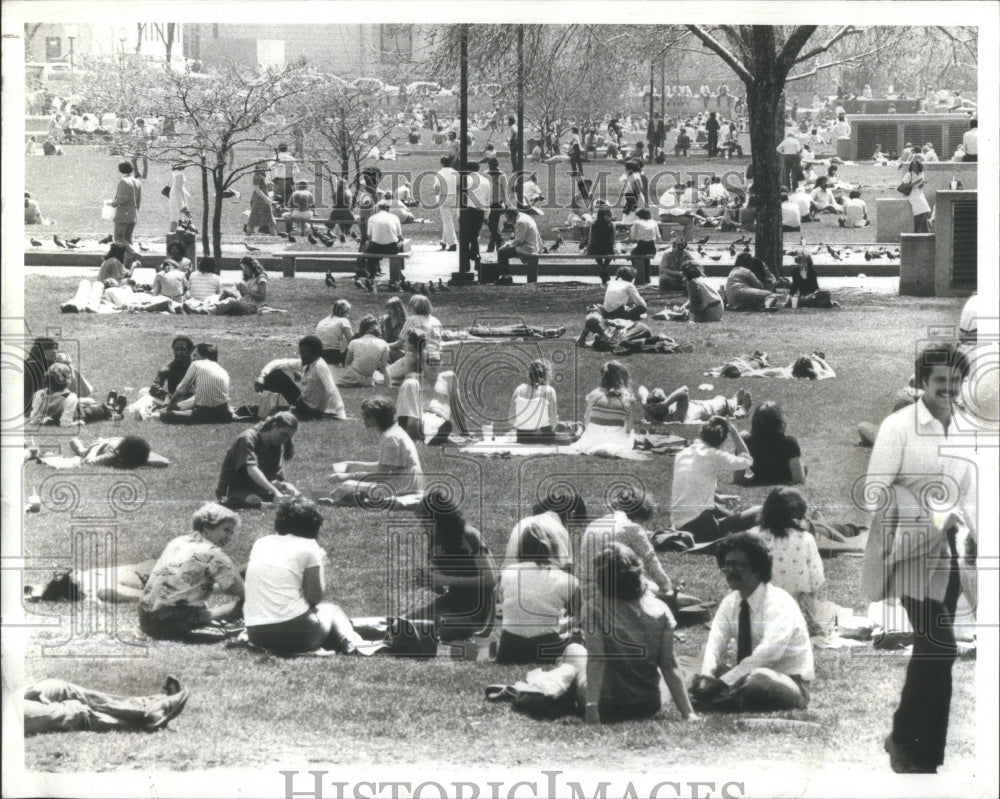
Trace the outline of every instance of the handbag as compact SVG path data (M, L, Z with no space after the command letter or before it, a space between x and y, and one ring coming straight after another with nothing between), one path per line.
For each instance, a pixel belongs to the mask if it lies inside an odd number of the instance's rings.
M908 196L911 192L913 187L911 183L904 181L898 185L896 191L903 195Z
M165 185L161 191L161 193L164 197L169 198L171 192L170 187L169 185Z

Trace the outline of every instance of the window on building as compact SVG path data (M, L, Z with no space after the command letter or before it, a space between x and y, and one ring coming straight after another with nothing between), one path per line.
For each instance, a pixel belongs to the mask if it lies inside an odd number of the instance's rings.
M380 29L380 48L384 60L390 63L395 63L412 60L412 26L408 24L381 24Z
M45 37L45 55L46 61L52 61L61 59L62 55L62 41L61 37L56 36L54 37Z

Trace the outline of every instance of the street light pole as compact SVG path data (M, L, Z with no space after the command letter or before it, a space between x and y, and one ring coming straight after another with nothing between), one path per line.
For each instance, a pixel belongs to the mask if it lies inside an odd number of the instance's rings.
M469 24L462 24L460 36L460 140L459 157L461 162L458 166L459 178L459 273L469 274L470 268L467 225L464 219L468 205L467 190L468 186L468 42Z
M71 94L75 94L75 64L74 41L77 35L77 30L76 25L67 25L64 30L69 42L70 71L71 73Z

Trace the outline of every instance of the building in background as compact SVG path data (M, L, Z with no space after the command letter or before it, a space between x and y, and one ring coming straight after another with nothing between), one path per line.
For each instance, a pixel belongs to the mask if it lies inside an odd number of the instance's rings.
M169 60L173 69L184 69L185 30L188 26L180 23L158 22L147 22L111 25L80 23L34 23L25 25L26 60L30 63L74 63L75 67L86 68L89 64L119 58L123 55L138 56L155 63L163 63Z

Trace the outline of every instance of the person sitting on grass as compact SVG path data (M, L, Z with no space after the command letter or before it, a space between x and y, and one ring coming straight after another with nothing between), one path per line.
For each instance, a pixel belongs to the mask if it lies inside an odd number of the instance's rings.
M760 712L803 709L809 704L808 684L814 679L813 654L806 623L795 599L782 589L771 583L773 560L765 542L756 534L744 532L725 537L717 544L716 560L732 592L722 600L713 620L700 673L694 681L690 694L695 705L713 709ZM727 651L734 641L736 645L735 666L726 661Z
M410 297L408 315L397 340L390 342L390 355L395 352L402 352L403 357L390 364L389 373L393 381L400 381L409 373L422 370L427 364L440 363L441 355L441 323L433 313L431 302L425 295L415 294Z
M336 380L338 387L370 387L376 383L376 374L382 375L382 384L387 387L391 385L388 369L389 359L389 345L382 337L378 321L374 315L367 315L360 320L358 336L352 339L348 345L344 361L344 370Z
M354 335L349 318L351 304L345 299L335 300L330 315L320 320L316 327L315 334L323 343L322 355L323 359L329 365L343 366L346 353L349 344Z
M640 386L637 391L637 396L643 405L645 417L649 422L660 423L675 422L688 424L708 421L715 416L738 418L745 417L752 404L751 393L741 387L731 399L719 394L710 399L698 400L691 400L689 388L685 385L668 395L661 388L655 388L651 391L644 386Z
M599 590L594 603L597 623L585 629L584 645L573 643L568 646L563 659L565 666L573 670L578 705L583 704L585 723L596 724L651 717L661 710L660 682L662 677L678 710L685 721L697 721L673 648L673 630L676 624L668 607L648 591L641 561L629 547L614 542L600 552L591 566Z
M530 362L528 369L528 382L520 384L515 390L512 396L508 416L510 427L516 431L516 439L518 443L529 444L548 444L554 442L554 428L558 421L558 412L556 392L550 382L552 378L551 368L540 359Z
M329 478L336 483L330 497L322 500L326 504L363 504L363 499L372 494L377 498L390 491L393 497L422 493L423 487L423 473L419 457L414 442L397 423L395 404L387 397L369 397L362 402L361 409L366 429L375 429L380 435L379 459L375 462L344 461L334 465L335 472Z
M121 469L134 469L142 466L165 467L170 466L170 460L150 450L150 446L146 440L137 435L128 435L123 437L99 438L87 446L78 438L73 438L69 443L71 451L80 458L81 465L93 465L110 466Z
M233 415L229 400L230 377L228 373L218 362L218 348L211 343L198 343L195 348L190 366L170 398L166 408L158 416L162 422L170 424L198 424L227 423L232 421ZM181 408L180 403L193 394L193 401L189 407Z
M806 621L810 637L823 633L816 617L816 594L825 582L824 568L815 536L809 529L806 500L798 490L779 486L770 492L761 509L758 528L752 531L759 534L771 552L773 564L771 583L789 593L797 602Z
M220 298L222 289L220 276L216 273L213 258L203 258L198 261L196 270L188 276L188 300L202 303L206 301L215 302Z
M532 508L532 515L521 519L514 527L508 539L504 560L504 565L510 565L518 561L518 549L522 531L527 525L533 525L537 535L544 536L547 544L552 553L552 562L560 568L567 570L571 569L573 564L573 548L568 528L573 524L578 523L587 518L587 510L586 503L574 487L553 486Z
M828 180L827 176L821 176L816 179L814 187L811 195L814 213L825 214L834 214L839 215L843 214L843 209L832 192L828 185Z
M108 281L114 280L116 285L121 285L131 278L135 268L142 264L138 259L132 260L127 268L125 262L127 258L125 248L116 243L112 243L101 264L97 278L97 282L107 285Z
M244 614L247 635L252 645L281 654L298 654L322 649L347 654L354 653L363 641L340 606L324 599L326 588L324 578L325 553L318 540L323 518L315 504L308 499L297 497L279 504L274 521L275 533L258 538L252 547L246 572L246 598Z
M849 197L844 203L843 214L838 221L842 227L852 227L854 228L865 227L869 225L868 211L866 203L861 198L861 192L855 188L849 191Z
M583 435L571 446L571 450L582 454L601 455L607 457L630 457L635 443L636 399L630 389L630 374L628 368L618 361L609 361L601 366L600 385L588 394L585 400L584 427Z
M687 285L685 281L685 271L689 265L698 266L696 261L687 249L687 242L682 236L673 241L671 248L663 253L659 267L659 291L683 291Z
M166 401L170 396L175 394L178 386L185 377L190 366L195 345L193 340L185 335L178 335L171 341L171 348L174 356L171 361L158 370L148 392L156 399ZM179 403L185 397L179 397Z
M254 382L254 390L259 393L266 391L279 394L295 416L301 421L335 418L346 419L346 412L342 398L327 364L322 357L323 343L317 336L312 335L301 338L298 345L299 358L275 359L266 364Z
M402 301L397 295L389 298L385 304L386 313L382 316L380 325L382 338L387 342L396 342L399 338L407 317L405 308ZM403 357L403 352L399 350L390 350L389 362L393 363Z
M31 411L26 424L29 428L44 426L56 426L63 427L111 420L116 410L89 397L80 397L70 389L74 370L65 363L56 362L51 364L46 371L43 383L44 387L36 391L32 398Z
M408 618L433 620L439 639L443 641L464 640L484 628L495 612L496 569L490 551L479 530L467 524L459 508L441 488L428 492L415 512L417 517L429 525L428 566L416 570L416 585L433 589L437 595L429 604L408 614Z
M605 319L625 319L637 322L646 312L646 303L634 284L635 278L635 272L631 267L623 266L617 269L615 278L608 283L603 303L599 308Z
M264 267L255 259L247 255L239 261L243 279L233 287L223 287L220 300L211 313L215 315L232 315L237 316L259 314L267 298L268 282Z
M794 259L796 266L792 273L792 279L789 299L785 306L824 308L839 307L839 303L832 300L829 292L819 288L817 276L811 255L801 251Z
M501 632L497 653L497 663L516 664L554 661L565 649L570 639L570 632L579 607L579 584L574 576L559 567L548 533L538 525L532 523L522 526L518 548L518 561L507 565L500 573L499 600L503 607Z
M704 424L697 440L676 455L673 470L671 506L671 520L676 529L690 532L697 543L711 542L730 532L747 529L756 523L757 511L752 509L741 514L733 512L722 504L726 500L717 494L719 475L731 475L752 465L752 458L744 441L732 423L717 415ZM722 447L731 432L735 453L725 452Z
M155 277L152 286L151 294L155 297L164 297L170 300L171 304L182 302L188 289L188 279L177 263L170 259L165 259L161 264Z
M725 291L726 309L733 311L777 310L779 306L779 297L774 291L777 287L777 282L761 261L766 282L760 279L753 268L755 259L749 252L742 252L737 257L734 267L728 275Z
M655 319L664 318L674 321L692 321L698 323L716 322L721 321L724 311L722 296L708 281L700 266L691 261L683 267L683 274L687 284L688 300L683 304L656 314Z
M288 496L295 496L299 493L295 487L284 479L284 463L294 457L293 437L298 428L299 421L292 413L285 411L274 414L256 425L241 432L224 456L216 492L218 501L231 508L257 508L265 501L272 502Z
M173 539L166 545L143 588L138 608L139 626L146 635L156 639L182 639L194 631L216 621L241 619L244 594L243 582L232 560L223 550L230 541L239 523L238 517L230 510L216 503L208 503L197 510L192 517L193 532ZM227 594L232 600L209 608L205 602L216 592Z
M189 697L189 691L182 688L176 678L168 677L161 694L137 697L107 694L59 679L50 678L39 681L25 689L23 697L23 730L25 737L45 733L73 731L90 731L155 732L163 729L182 712Z
M750 431L742 434L753 461L750 474L742 469L734 474L734 482L747 485L792 485L805 483L806 470L801 462L801 450L795 437L786 434L786 424L780 406L775 401L764 401L755 411L752 418Z

